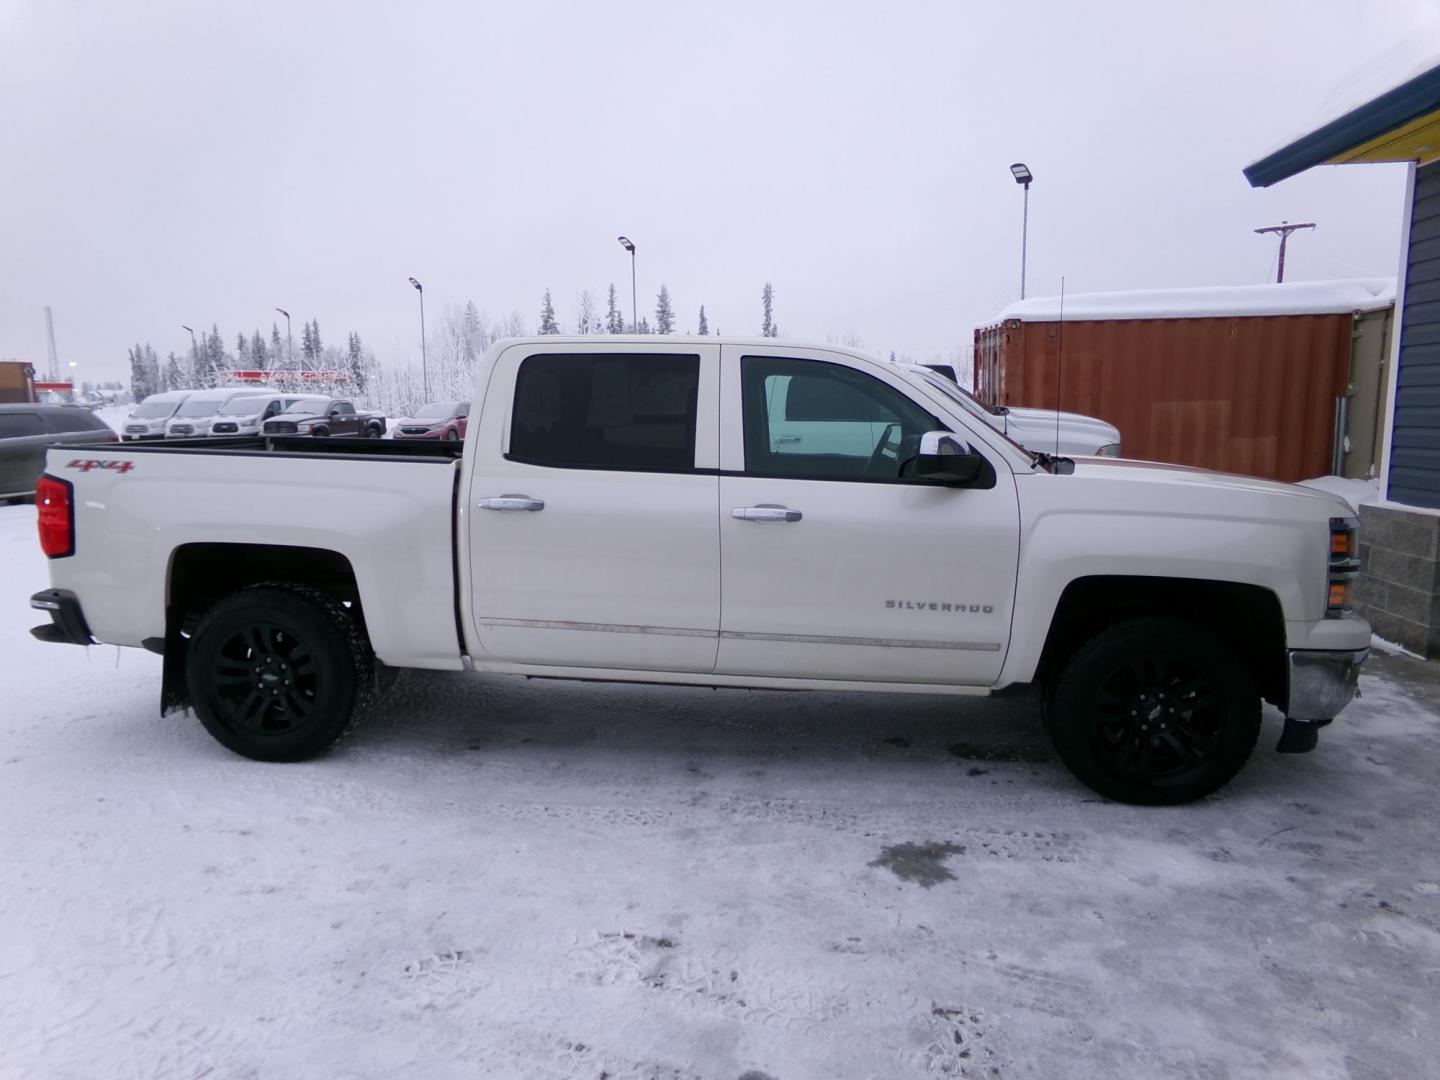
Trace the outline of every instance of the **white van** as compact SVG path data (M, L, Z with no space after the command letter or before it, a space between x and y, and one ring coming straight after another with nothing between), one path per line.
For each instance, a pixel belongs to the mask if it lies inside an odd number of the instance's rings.
M185 438L207 436L214 421L219 414L240 407L240 402L254 398L274 398L283 400L283 394L272 388L256 387L241 389L229 388L192 392L167 423L165 431L165 438Z
M305 394L277 394L266 396L236 398L223 407L214 417L208 432L211 437L233 437L239 435L257 435L261 433L265 421L274 417L294 403L302 401L328 401L324 396Z
M172 418L179 407L194 391L178 390L157 393L148 396L129 414L122 428L121 435L123 441L132 441L147 438L159 438L165 435L167 422Z

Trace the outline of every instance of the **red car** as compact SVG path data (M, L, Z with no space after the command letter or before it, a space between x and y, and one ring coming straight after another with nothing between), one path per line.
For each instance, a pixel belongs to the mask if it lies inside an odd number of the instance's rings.
M395 421L391 437L397 439L441 439L449 441L461 441L465 438L470 401L434 402L420 407L412 416Z

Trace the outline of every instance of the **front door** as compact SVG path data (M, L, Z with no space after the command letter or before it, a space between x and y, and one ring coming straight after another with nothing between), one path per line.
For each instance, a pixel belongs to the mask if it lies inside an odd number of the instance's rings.
M722 363L721 577L723 621L717 671L728 674L830 678L835 680L985 685L999 677L1009 639L1018 554L1018 509L1014 479L1004 459L992 454L985 487L951 488L905 477L905 467L926 430L954 429L983 455L988 449L904 390L904 380L877 364L836 364L821 351L725 346Z
M720 612L718 529L718 346L631 345L611 350L529 344L505 350L491 369L474 444L466 450L474 462L466 501L475 634L485 658L550 666L711 672L715 664Z

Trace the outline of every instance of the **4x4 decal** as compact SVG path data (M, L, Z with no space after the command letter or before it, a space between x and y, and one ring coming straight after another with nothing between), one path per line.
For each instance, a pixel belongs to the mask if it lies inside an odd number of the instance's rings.
M122 474L129 472L135 466L133 461L89 459L76 458L67 463L66 468L79 470L87 473L93 469L103 469L112 470Z

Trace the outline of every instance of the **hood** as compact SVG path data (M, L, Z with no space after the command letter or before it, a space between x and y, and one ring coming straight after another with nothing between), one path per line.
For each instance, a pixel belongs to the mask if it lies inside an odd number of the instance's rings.
M1076 457L1073 478L1129 487L1157 508L1190 510L1197 514L1214 513L1225 517L1232 508L1243 515L1245 507L1266 507L1285 516L1316 520L1332 517L1354 517L1354 509L1339 496L1314 488L1238 474L1223 473L1194 467L1119 458L1095 457Z
M1097 418L1085 415L1062 411L1058 414L1062 429L1066 431L1093 433L1098 436L1111 435L1109 439L1101 439L1099 445L1107 441L1118 441L1119 432L1115 426ZM1057 415L1055 411L1031 408L1011 407L1006 417L995 417L996 420L1008 419L1011 425L1020 427L1028 431L1043 430L1048 426L1053 432Z
M326 413L306 411L307 412L283 412L271 418L271 421L280 421L298 423L310 422L326 418Z

